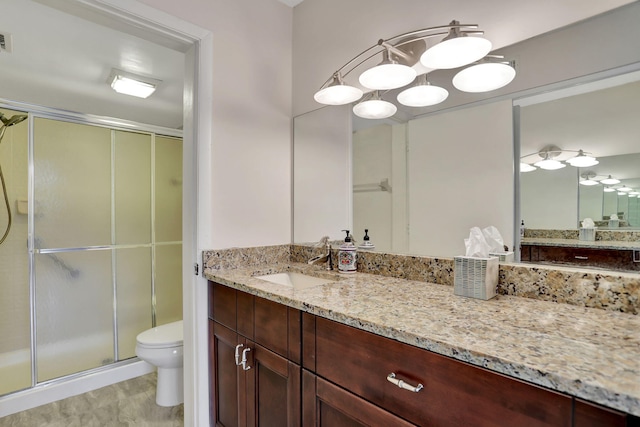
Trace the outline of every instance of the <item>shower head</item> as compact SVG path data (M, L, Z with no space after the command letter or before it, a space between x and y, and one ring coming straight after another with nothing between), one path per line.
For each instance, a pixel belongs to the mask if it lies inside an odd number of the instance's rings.
M7 118L4 114L0 113L0 120L5 127L13 126L14 125L23 121L29 117L25 114L21 115L15 115L10 118Z

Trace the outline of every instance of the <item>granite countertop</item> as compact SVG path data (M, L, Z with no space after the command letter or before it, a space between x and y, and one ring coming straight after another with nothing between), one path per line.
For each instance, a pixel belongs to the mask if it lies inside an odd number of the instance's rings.
M500 295L487 301L453 295L453 287L362 273L344 275L304 264L290 263L224 270L205 269L204 278L311 313L517 378L639 416L640 412L640 316L517 297ZM334 283L298 290L257 279L252 276L284 271L296 271L316 276L335 279Z
M605 249L630 250L640 250L640 241L602 241L598 240L594 241L586 241L575 239L524 237L521 242L524 245L547 246L572 247L584 248Z

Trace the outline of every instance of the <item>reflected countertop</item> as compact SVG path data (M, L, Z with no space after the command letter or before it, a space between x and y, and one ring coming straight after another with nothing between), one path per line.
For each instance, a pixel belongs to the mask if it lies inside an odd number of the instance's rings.
M555 390L640 416L640 316L531 299L500 295L489 301L460 297L453 294L453 287L362 273L343 275L304 264L289 263L225 270L204 269L204 278L292 307L368 331ZM298 290L260 280L253 276L285 271L293 271L334 279L334 283Z
M594 241L587 241L575 239L550 238L530 237L526 237L522 239L521 244L525 245L540 246L576 247L581 248L606 249L627 250L640 250L640 241L602 241L598 240Z

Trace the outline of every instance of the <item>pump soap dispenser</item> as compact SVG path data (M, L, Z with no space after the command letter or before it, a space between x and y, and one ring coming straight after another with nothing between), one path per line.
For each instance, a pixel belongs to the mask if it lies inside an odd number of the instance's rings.
M356 249L352 242L352 238L349 230L341 230L346 232L345 242L339 247L338 258L338 268L340 273L356 273Z
M363 238L363 243L358 246L358 249L362 249L369 250L375 249L375 245L370 241L370 237L368 235L368 229L365 229L365 234Z

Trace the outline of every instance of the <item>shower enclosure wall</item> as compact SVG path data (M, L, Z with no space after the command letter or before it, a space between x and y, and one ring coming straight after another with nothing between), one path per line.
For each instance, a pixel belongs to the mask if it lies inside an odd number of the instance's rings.
M0 161L4 170L13 218L12 228L7 239L0 247L0 290L0 396L120 363L134 357L136 335L150 327L182 319L181 225L182 221L182 143L179 130L162 135L139 126L133 131L73 120L55 115L30 112L28 120L7 129L0 147ZM0 208L0 228L4 229L8 219L6 209ZM7 116L26 112L0 109Z

